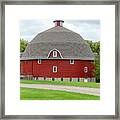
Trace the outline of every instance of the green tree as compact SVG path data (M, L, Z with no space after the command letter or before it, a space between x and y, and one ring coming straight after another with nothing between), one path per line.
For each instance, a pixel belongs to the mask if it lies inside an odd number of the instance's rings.
M98 82L99 84L100 80L100 55L96 55L95 58L95 69L94 73L96 78L96 82Z
M24 52L25 51L27 44L28 46L28 41L23 39L20 39L20 53Z
M95 73L96 82L100 82L100 41L96 42L91 41L87 40L85 41L88 43L92 50L95 56L95 68L94 75Z
M91 41L87 40L86 41L89 45L91 48L93 52L93 53L97 53L99 56L100 52L100 41L96 42Z

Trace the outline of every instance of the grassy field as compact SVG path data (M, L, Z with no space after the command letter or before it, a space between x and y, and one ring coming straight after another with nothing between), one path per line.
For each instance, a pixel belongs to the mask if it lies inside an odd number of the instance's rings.
M66 92L58 90L51 90L41 89L25 88L20 88L20 99L23 100L100 100L100 96L89 95L87 94L83 94L71 92Z
M21 80L20 82L23 84L46 84L59 85L73 86L84 87L96 88L100 88L100 83L88 82L71 82L59 81L55 81L41 80Z

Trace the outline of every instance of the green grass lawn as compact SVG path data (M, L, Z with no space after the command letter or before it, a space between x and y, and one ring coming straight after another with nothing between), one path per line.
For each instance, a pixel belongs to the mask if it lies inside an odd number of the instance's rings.
M41 89L25 88L20 88L20 99L23 100L100 100L100 96L91 95L85 94L76 93L72 92L68 92L57 90L51 90Z
M46 84L59 85L73 86L84 87L96 88L100 88L100 83L90 82L71 82L59 81L55 81L41 80L21 80L19 81L23 84Z

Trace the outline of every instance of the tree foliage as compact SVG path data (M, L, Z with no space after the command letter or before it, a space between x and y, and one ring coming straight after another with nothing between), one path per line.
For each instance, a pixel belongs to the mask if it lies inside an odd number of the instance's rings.
M86 41L90 46L93 52L93 53L97 53L99 56L100 52L100 41L96 42L91 41L87 40Z
M20 39L20 51L21 53L25 51L27 44L28 46L28 41L23 39Z
M94 74L95 72L96 82L100 82L100 55L97 55L95 58L95 71Z
M94 75L95 73L96 82L100 82L100 41L96 42L94 42L86 40L86 41L90 46L95 56L95 68Z

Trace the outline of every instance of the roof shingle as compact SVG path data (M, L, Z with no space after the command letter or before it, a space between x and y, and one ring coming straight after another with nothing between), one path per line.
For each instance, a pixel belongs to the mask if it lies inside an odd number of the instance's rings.
M80 35L74 32L63 27L57 26L58 27L54 27L43 32L38 34L28 45L25 51L22 55L21 60L32 59L48 59L47 57L50 50L55 49L59 50L63 58L60 59L73 59L90 60L94 60L94 56L90 47L89 46ZM55 59L57 59L56 57Z

